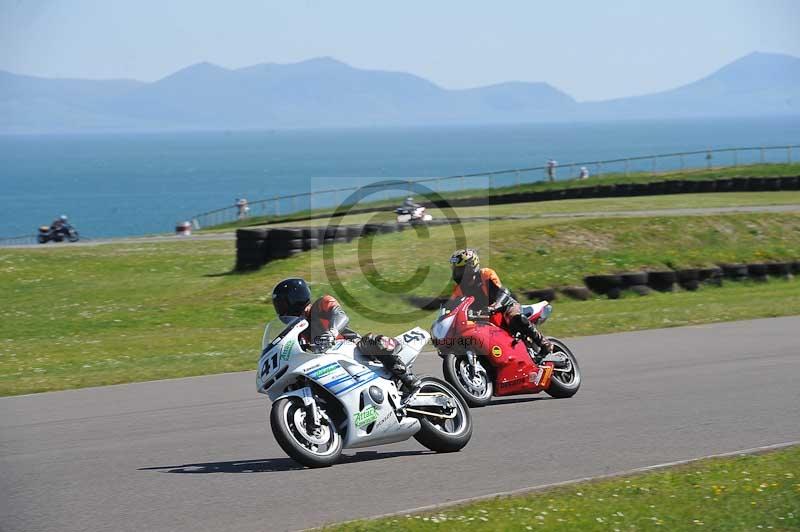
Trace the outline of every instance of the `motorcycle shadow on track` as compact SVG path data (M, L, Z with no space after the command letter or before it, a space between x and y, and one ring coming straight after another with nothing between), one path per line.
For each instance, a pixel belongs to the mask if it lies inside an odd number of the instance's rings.
M289 471L307 469L290 458L267 458L267 459L201 463L166 466L159 466L139 468L138 471L154 471L170 473L191 474L230 473L263 473ZM436 454L426 450L413 451L384 452L372 451L363 451L350 455L343 455L338 466L355 463L417 455Z

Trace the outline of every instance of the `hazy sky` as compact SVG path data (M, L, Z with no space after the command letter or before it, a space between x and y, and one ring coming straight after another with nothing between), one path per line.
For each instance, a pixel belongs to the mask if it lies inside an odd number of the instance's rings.
M360 68L408 71L448 88L463 88L511 80L546 81L583 101L638 94L669 88L700 78L726 63L752 51L782 52L800 57L800 0L695 0L585 1L371 0L286 0L281 2L268 0L0 0L0 68L18 73L52 77L157 79L190 64L205 60L231 69L263 62L294 62L317 56L331 56Z

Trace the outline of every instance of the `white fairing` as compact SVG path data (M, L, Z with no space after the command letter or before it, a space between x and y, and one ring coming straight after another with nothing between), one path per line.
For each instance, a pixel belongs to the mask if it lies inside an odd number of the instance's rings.
M317 353L303 349L298 335L309 326L305 320L300 320L293 326L272 340L265 332L264 345L258 366L257 381L258 392L267 394L273 402L284 394L302 378L314 381L339 402L347 419L343 429L344 447L349 448L404 441L420 430L419 420L408 416L399 421L394 412L400 403L400 394L382 364L374 362L359 353L354 342L345 340L337 342L323 353ZM415 328L395 338L403 345L398 354L407 366L411 366L430 336L423 329Z

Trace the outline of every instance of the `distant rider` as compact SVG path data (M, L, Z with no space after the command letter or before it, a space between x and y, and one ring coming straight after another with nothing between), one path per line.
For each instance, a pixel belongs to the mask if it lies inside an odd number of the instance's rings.
M420 207L420 205L415 202L413 197L412 196L408 196L405 200L402 206L412 212L416 209Z
M306 282L300 278L290 278L282 281L275 286L272 293L272 301L278 316L301 316L309 322L309 327L299 337L308 344L316 345L318 349L323 350L331 346L339 339L343 339L342 332L346 331L349 318L337 300L329 295L324 295L311 303L312 294ZM418 381L408 370L397 354L400 348L399 344L394 338L370 333L358 340L357 346L360 352L367 356L376 358L399 379L408 390L412 391L419 386Z
M467 248L455 252L450 259L452 270L452 279L456 283L451 298L470 296L474 297L476 306L480 309L487 309L490 313L503 312L504 324L511 334L520 334L529 346L531 342L540 348L540 358L552 352L553 346L521 312L520 306L507 289L503 288L499 278L495 271L489 268L480 268L479 257L476 249Z
M52 232L56 233L61 232L65 232L69 226L68 222L68 218L66 215L62 215L55 219L51 224L50 228Z

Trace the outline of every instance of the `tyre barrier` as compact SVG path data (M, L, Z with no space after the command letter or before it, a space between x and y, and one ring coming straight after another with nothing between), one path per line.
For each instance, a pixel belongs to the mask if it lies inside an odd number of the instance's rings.
M584 284L593 292L604 295L610 293L608 292L614 293L621 288L622 284L621 275L592 275L584 277Z
M662 292L669 292L674 291L677 278L677 273L673 270L666 270L662 271L655 271L649 272L648 279L648 286L653 289Z
M758 282L766 282L769 276L792 280L795 274L800 274L800 260L745 264L725 264L718 266L672 270L632 272L617 274L591 275L584 277L585 286L571 286L519 291L531 300L554 300L559 292L569 299L584 301L592 298L593 294L615 299L619 297L624 290L643 296L650 294L654 290L662 292L674 292L677 285L688 291L698 290L702 284L721 286L724 278L737 281L748 279ZM442 298L410 296L407 300L414 306L427 310L433 310L440 306Z
M767 265L768 275L778 277L787 278L791 278L793 273L793 262L775 262L773 263L768 263Z
M768 280L767 276L768 270L767 264L759 263L745 265L747 266L748 276L753 280L759 282L767 282Z
M523 291L523 293L529 300L536 301L543 301L541 300L553 301L557 299L557 293L555 288L547 288L543 289L538 289Z
M647 272L629 272L620 274L621 282L623 288L629 288L633 286L638 286L647 285L648 281L649 273Z
M693 291L698 289L700 285L700 270L697 268L690 268L676 271L678 284L686 290Z
M257 269L271 261L289 258L303 252L314 250L323 245L348 243L363 236L394 233L405 229L404 225L393 223L384 223L380 224L367 224L363 226L311 227L293 227L240 229L236 230L236 257L235 270L242 271ZM449 223L449 220L439 220L439 223Z
M560 292L567 297L576 300L584 301L590 299L592 295L591 291L587 288L583 286L569 286L560 288Z
M747 264L736 264L726 263L720 265L723 273L723 277L732 280L742 280L748 277L749 274Z

